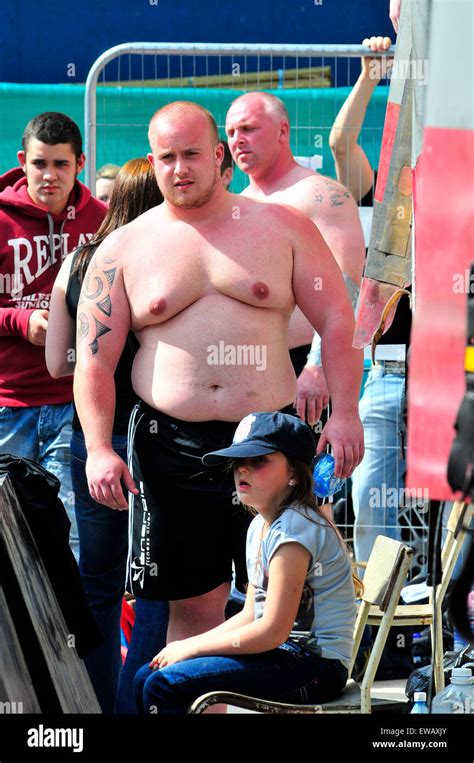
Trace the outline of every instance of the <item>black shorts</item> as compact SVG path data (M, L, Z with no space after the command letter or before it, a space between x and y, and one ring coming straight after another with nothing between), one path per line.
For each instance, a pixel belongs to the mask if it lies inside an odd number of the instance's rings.
M289 351L290 359L294 369L297 379L300 375L307 362L307 357L311 349L311 345L306 345L294 348Z
M232 473L220 467L205 467L200 458L207 452L230 446L238 423L219 421L195 422L180 421L160 412L141 401L133 415L135 419L129 444L129 465L140 495L130 495L130 524L131 544L127 567L127 589L139 597L160 600L176 600L201 595L232 579L232 559L235 565L237 586L242 592L247 581L245 553L247 529L253 517L238 502Z
M311 349L311 345L306 345L294 348L289 351L290 359L294 369L296 377L298 378L303 370L307 363L307 356ZM322 429L327 422L328 418L328 408L324 408L322 412L317 428L312 428L312 432L315 439L315 445L317 446ZM296 410L293 406L290 412L291 413L296 416L297 414Z

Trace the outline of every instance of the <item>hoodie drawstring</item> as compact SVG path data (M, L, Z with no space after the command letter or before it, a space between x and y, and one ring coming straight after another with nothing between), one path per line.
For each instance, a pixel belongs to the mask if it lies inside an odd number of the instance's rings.
M54 221L51 215L48 213L47 215L49 231L48 232L51 261L52 263L54 260ZM60 263L63 259L63 236L62 236L66 221L66 219L64 219L61 224L59 232L60 242Z

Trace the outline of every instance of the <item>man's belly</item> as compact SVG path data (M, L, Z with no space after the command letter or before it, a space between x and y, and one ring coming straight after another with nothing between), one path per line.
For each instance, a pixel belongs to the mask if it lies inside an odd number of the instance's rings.
M280 409L293 402L296 391L296 382L288 351L288 317L276 311L251 306L223 296L212 303L200 300L166 322L146 328L138 336L141 345L134 362L132 377L135 392L148 404L169 415L182 420L195 421L217 420L238 421L249 412Z

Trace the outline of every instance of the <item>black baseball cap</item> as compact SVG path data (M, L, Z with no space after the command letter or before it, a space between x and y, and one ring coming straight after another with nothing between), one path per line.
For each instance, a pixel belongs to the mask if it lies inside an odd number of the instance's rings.
M205 454L202 458L202 462L206 465L213 465L221 463L228 459L248 458L273 452L280 451L286 455L302 461L310 466L315 455L316 445L310 428L297 417L280 412L256 412L248 415L239 423L230 447Z

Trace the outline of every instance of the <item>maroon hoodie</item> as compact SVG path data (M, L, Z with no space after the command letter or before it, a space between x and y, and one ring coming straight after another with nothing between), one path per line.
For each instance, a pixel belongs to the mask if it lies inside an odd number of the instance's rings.
M0 406L27 407L72 402L72 376L53 380L46 368L44 347L34 345L27 341L28 320L32 312L38 309L48 309L52 288L63 258L75 248L92 237L100 225L106 213L106 206L92 196L88 188L76 180L65 209L60 215L54 215L34 204L27 192L27 180L21 168L15 168L0 177Z

